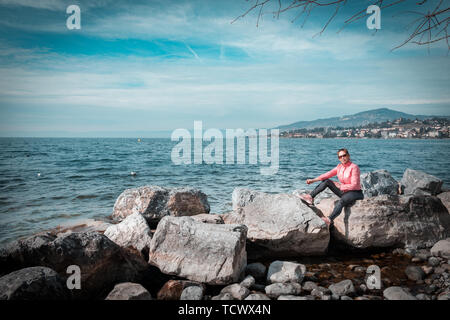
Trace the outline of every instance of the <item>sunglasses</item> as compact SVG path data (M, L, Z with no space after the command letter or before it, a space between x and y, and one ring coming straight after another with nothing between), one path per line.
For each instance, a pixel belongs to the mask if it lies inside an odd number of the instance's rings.
M339 158L340 159L347 156L349 154L344 154L337 157Z

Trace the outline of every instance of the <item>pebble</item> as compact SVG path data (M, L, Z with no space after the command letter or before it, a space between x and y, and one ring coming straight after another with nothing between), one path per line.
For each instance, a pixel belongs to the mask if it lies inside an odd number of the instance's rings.
M406 275L410 280L415 281L421 280L423 279L425 275L424 271L420 267L416 266L408 266L405 271Z

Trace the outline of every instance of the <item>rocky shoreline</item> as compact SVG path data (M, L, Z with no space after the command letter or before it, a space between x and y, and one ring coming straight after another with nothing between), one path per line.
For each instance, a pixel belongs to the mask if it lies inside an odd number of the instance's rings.
M56 229L11 242L0 249L0 300L73 300L83 299L132 300L423 300L448 300L450 296L450 192L442 189L443 182L438 178L419 171L407 169L401 181L397 182L386 170L380 170L361 175L361 182L365 198L348 207L335 221L335 226L330 230L320 217L330 212L338 198L329 192L321 193L314 206L307 206L297 195L304 190L296 190L289 194L271 194L237 187L232 194L233 211L226 214L211 214L206 194L192 187L172 188L149 186L125 190L115 202L111 223L101 222ZM80 271L77 283L76 273L71 273L74 266Z

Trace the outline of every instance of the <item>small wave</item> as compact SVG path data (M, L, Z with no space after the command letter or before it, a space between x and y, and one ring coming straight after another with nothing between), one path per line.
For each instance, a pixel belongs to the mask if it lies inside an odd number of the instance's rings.
M91 199L96 198L99 196L97 195L80 195L76 197L73 199L77 199L81 200L86 199Z

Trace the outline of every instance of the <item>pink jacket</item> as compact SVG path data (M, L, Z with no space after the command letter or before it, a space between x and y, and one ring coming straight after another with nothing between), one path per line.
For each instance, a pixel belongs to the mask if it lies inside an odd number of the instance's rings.
M336 175L341 183L340 188L341 191L361 190L360 179L360 170L358 166L350 161L344 165L340 163L337 167L326 173L319 176L318 178L322 181L330 178Z

